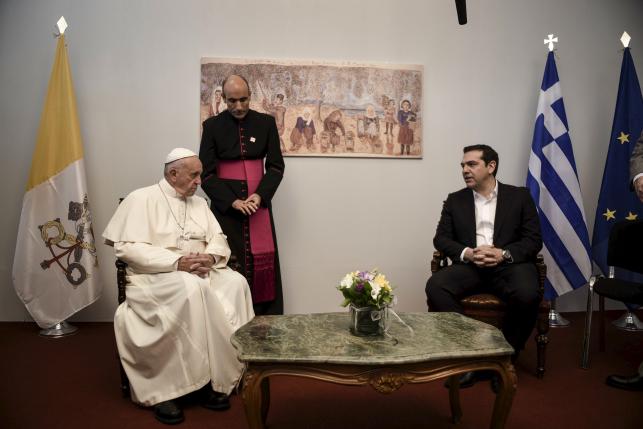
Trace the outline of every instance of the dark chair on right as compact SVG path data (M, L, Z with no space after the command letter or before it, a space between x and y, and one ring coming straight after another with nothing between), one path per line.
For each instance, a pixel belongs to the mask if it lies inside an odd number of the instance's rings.
M588 292L584 339L581 360L581 367L586 370L589 366L589 353L593 307L593 296L595 292L599 297L599 351L605 351L605 297L626 303L643 305L643 283L623 280L615 278L615 267L643 274L643 220L633 221L626 220L615 224L611 230L608 243L607 262L609 269L608 277L600 276L594 276L590 279Z
M464 310L464 315L472 318L492 325L502 330L506 308L506 303L501 299L491 294L483 293L468 296L464 298L460 302ZM549 329L548 316L551 304L543 299L544 291L544 284L546 276L546 266L542 255L538 255L535 263L539 277L539 293L541 298L536 325L537 361L536 374L537 378L543 378L545 371L546 347L548 343L548 333ZM435 251L431 263L431 270L433 274L448 265L448 258L441 251Z

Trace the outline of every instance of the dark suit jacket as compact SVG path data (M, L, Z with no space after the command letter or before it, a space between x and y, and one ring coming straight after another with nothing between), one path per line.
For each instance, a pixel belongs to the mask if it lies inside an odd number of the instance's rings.
M210 199L219 213L227 213L235 199L244 199L248 197L244 182L237 180L219 179L217 175L219 161L225 161L245 159L265 159L265 173L256 191L261 198L263 207L270 207L270 202L282 179L285 167L280 147L279 135L274 117L250 109L242 122L233 117L229 111L225 111L204 121L199 156L203 164L202 183L201 187ZM231 213L238 214L233 209Z
M535 205L527 188L507 185L498 182L498 192L494 228L493 243L495 247L509 250L515 263L533 261L542 247L542 241L538 215ZM473 191L465 188L448 195L447 199L444 203L441 216L434 239L435 248L443 252L454 262L460 262L460 256L465 247L476 248L475 209Z

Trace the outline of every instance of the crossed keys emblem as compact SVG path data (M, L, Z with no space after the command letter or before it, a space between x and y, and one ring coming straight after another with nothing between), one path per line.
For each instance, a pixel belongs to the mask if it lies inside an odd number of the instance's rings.
M97 265L97 259L88 201L86 194L82 203L69 201L68 219L75 223L75 235L66 232L59 218L49 221L38 227L45 245L51 253L54 258L40 262L40 266L45 270L55 263L61 268L69 282L75 287L83 283L87 278L87 271L80 261L84 250L87 250L94 260L94 265ZM60 249L60 253L56 254L56 249ZM86 236L89 241L84 241Z

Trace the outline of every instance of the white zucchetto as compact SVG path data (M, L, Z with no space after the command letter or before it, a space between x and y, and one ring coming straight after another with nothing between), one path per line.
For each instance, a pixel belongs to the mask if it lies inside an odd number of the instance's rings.
M198 156L197 154L190 150L185 148L175 148L166 156L165 164L167 164L184 158Z

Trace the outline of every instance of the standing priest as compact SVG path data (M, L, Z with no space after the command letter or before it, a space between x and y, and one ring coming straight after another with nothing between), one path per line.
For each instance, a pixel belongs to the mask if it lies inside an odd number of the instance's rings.
M236 257L249 284L252 294L254 309L257 314L283 314L283 303L280 272L275 232L271 209L271 200L282 179L285 166L281 152L279 136L274 117L249 109L251 92L247 80L239 75L230 75L223 81L223 96L227 106L227 110L204 121L199 157L204 165L202 187L212 202L211 208L228 238L232 252Z
M225 236L203 198L194 195L199 184L202 167L196 154L186 149L174 149L167 157L162 180L151 186L135 190L122 201L103 234L107 243L114 246L116 256L127 263L128 284L126 291L127 299L117 308L114 323L117 345L121 361L130 381L133 401L146 406L154 406L155 417L165 424L175 424L183 421L183 413L176 399L186 394L200 389L204 407L214 410L229 409L228 395L236 385L241 375L243 366L230 342L231 334L254 317L249 289L244 277L226 267L230 252Z

